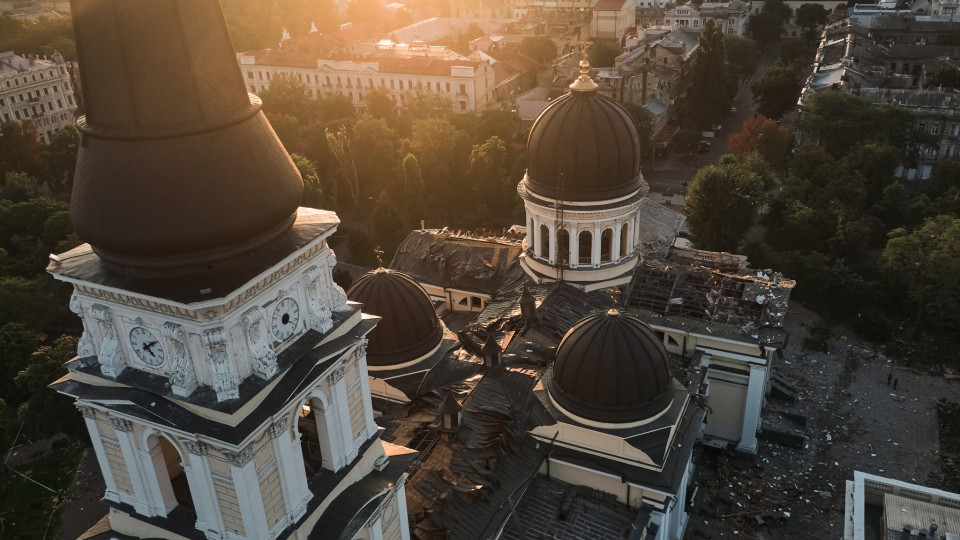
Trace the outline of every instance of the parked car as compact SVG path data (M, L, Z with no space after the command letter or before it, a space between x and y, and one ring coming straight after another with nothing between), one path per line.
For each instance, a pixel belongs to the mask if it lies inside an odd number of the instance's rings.
M700 154L704 154L709 152L711 148L711 144L707 141L701 141L697 149L697 153Z

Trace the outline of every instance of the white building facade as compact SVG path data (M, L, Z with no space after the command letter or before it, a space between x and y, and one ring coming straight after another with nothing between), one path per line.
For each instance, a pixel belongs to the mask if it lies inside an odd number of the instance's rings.
M74 92L66 66L61 55L57 54L54 61L21 57L10 51L0 53L0 119L4 122L32 122L36 128L40 140L48 144L53 133L74 122L74 113L77 107L74 97Z

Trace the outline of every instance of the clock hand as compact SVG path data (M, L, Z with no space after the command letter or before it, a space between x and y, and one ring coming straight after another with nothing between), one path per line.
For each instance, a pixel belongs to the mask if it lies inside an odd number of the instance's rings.
M156 356L152 350L152 346L153 348L159 342L155 341L148 343L143 344L143 349L150 353L152 356Z

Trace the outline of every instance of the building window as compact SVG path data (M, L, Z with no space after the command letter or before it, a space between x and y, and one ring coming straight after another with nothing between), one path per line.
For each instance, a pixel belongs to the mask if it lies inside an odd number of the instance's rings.
M248 71L247 73L248 79L254 79L254 75L252 71Z
M399 89L402 90L404 89L403 85L403 81L401 80L399 80ZM392 80L391 83L393 82ZM391 87L392 89L392 84Z
M462 94L466 94L466 91L465 84L460 84L459 87L459 93Z
M557 262L563 265L569 264L570 254L570 239L569 232L563 228L557 231L557 246L558 244Z
M940 124L939 122L935 122L931 124L930 133L934 135L938 135L940 131Z
M581 265L590 265L592 262L592 234L588 231L581 231L578 236L578 263Z
M451 90L450 83L448 82L446 83L445 84L445 89L448 94Z
M608 228L601 233L601 263L612 262L612 252L613 230Z
M550 243L549 230L546 225L540 225L540 256L546 259L550 259Z

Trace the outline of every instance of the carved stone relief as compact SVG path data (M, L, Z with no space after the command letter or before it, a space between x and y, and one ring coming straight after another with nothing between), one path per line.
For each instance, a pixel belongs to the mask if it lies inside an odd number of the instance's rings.
M343 379L345 370L341 364L333 370L330 375L330 381L331 385L335 384L339 382Z
M163 325L161 333L166 342L166 348L171 354L172 358L170 376L171 389L175 395L185 397L190 395L198 386L194 363L187 345L187 337L184 328L179 324L168 322Z
M347 296L342 287L332 281L331 275L325 272L325 277L330 280L329 283L331 294L332 309L339 312L349 310L349 308L346 303L347 301ZM328 268L333 268L336 263L336 257L333 249L328 249Z
M180 441L184 446L189 454L199 456L203 456L207 455L207 445L201 442L184 439L180 439Z
M84 358L96 356L95 346L87 325L87 320L85 316L84 310L75 292L71 297L69 305L70 310L81 318L83 329L82 334L78 344L77 353L80 358Z
M133 429L133 425L129 420L117 417L110 417L111 424L116 431L121 432L131 432Z
M118 377L126 366L123 352L121 348L110 308L101 304L94 304L90 309L90 313L98 323L102 337L100 345L100 351L98 358L102 373L109 377Z
M245 336L247 340L250 353L253 359L253 372L264 379L269 379L277 373L277 357L268 340L263 326L265 322L265 312L260 306L256 306L243 313L242 320Z
M287 427L288 421L286 417L282 417L271 425L268 429L268 433L271 439L275 439L278 438L286 432L288 431Z
M331 310L325 303L323 299L323 285L322 276L320 270L317 266L311 266L302 275L302 280L305 286L308 300L307 304L309 316L310 327L322 333L327 332L333 326Z
M211 369L213 388L216 392L218 401L222 401L239 398L238 377L228 355L226 340L226 332L222 326L203 331L202 339Z
M251 461L254 455L254 448L252 443L237 452L227 451L222 452L232 466L242 467Z

